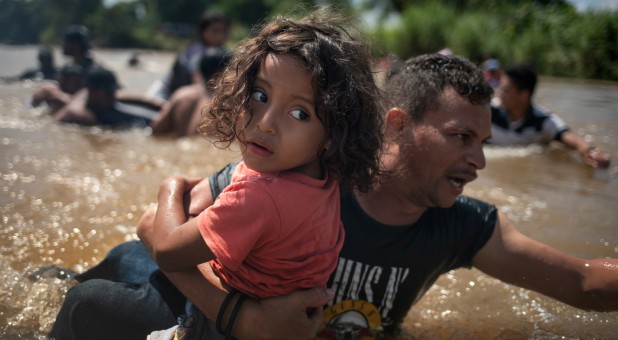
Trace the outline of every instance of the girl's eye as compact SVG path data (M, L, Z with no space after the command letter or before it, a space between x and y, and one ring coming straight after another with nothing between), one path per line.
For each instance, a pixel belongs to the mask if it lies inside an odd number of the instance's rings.
M298 109L293 109L295 110L290 111L290 115L296 119L301 120L308 120L309 118L309 114L306 112L302 110Z
M267 97L265 93L261 91L257 90L255 90L251 95L252 99L257 101L259 102L263 102L263 103L267 101Z

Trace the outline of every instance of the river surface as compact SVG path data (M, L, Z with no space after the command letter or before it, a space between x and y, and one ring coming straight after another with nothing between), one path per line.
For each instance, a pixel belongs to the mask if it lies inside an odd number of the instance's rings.
M152 137L149 130L110 131L52 123L44 108L30 108L27 100L40 83L32 82L0 83L0 339L45 339L70 283L54 278L46 278L33 282L27 276L41 266L54 264L81 272L99 262L110 248L126 240L135 239L135 224L156 195L159 183L170 175L207 176L238 156L217 149L200 137L174 139ZM523 233L581 258L618 257L618 83L542 78L536 97L537 102L557 112L575 131L610 153L614 162L608 171L594 170L583 164L575 154L558 146L504 148L486 147L487 166L477 181L468 185L464 193L498 205ZM541 295L500 282L475 270L461 269L445 274L411 311L405 320L405 330L410 339L618 339L618 312L602 313L581 311ZM125 89L141 93L170 67L173 55L169 53L142 51L139 68L128 67L131 50L98 50L95 58L115 71ZM36 46L0 46L0 76L14 75L26 68L35 66ZM57 65L64 61L56 50Z

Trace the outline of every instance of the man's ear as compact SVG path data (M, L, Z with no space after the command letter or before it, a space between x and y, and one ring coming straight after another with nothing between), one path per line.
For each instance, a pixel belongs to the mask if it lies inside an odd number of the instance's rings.
M402 109L398 107L388 109L385 119L386 133L386 137L394 141L401 137L406 126L409 120L408 114Z

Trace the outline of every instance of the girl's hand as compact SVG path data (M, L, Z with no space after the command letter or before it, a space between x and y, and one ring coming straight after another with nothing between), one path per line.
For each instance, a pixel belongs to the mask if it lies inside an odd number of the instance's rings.
M213 200L208 179L202 179L186 194L185 201L187 215L191 218L198 215L207 208L213 204Z
M140 239L144 244L152 255L152 242L154 226L155 216L157 207L156 204L152 204L141 217L137 224L137 234Z
M186 222L189 218L195 216L190 216L189 208L193 199L192 190L195 186L201 182L202 178L190 178L175 176L176 177L171 177L162 182L159 190L158 199L159 206L165 206L167 208L179 206L183 207L184 215L185 213L184 220L178 222L182 223Z

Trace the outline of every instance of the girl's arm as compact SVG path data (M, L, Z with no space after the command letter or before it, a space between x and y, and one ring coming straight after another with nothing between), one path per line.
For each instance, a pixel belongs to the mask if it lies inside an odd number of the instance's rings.
M160 269L166 272L173 272L193 268L199 264L215 259L214 255L205 242L199 231L196 219L190 219L186 212L185 199L185 193L198 183L199 179L187 179L180 177L170 177L161 184L158 196L158 206L155 216L152 245L152 254Z

